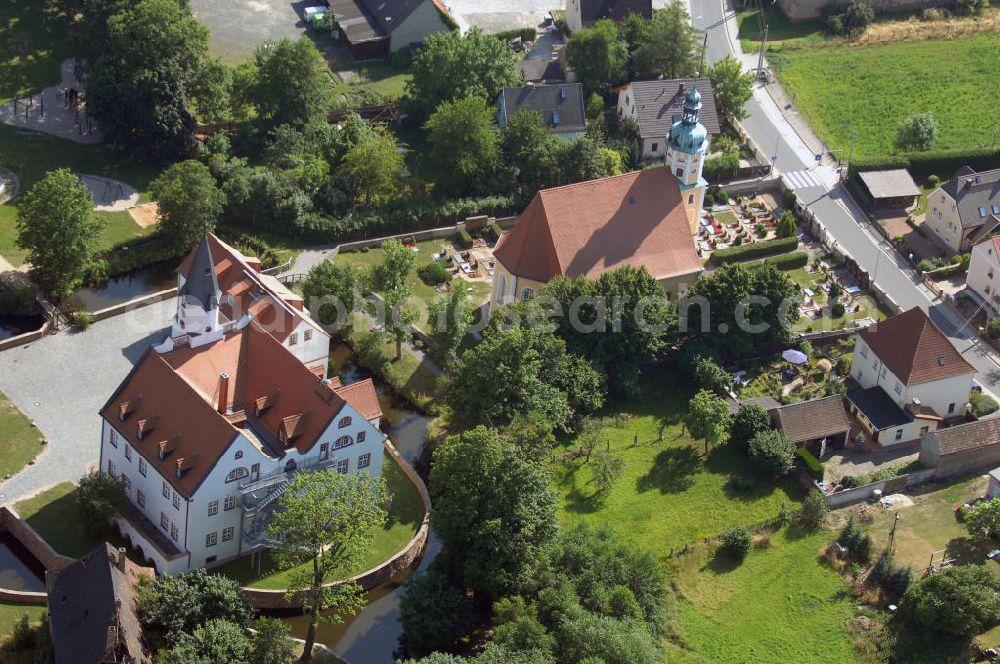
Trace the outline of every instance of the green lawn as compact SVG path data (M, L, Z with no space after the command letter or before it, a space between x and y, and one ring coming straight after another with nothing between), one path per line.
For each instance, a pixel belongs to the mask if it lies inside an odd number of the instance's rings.
M76 486L69 482L62 482L33 497L20 501L14 505L15 511L58 553L73 558L79 558L89 553L104 542L105 538L97 538L86 531L78 515L75 499ZM141 564L147 564L138 558L122 537L114 533L106 539L117 547L126 547L130 558Z
M770 663L804 662L847 663L859 660L843 623L852 617L855 603L840 576L821 561L820 554L833 535L825 531L803 536L784 529L772 535L770 548L754 549L742 564L735 567L727 561L713 559L712 553L703 547L678 560L675 581L680 598L677 611L677 634L686 648L697 653L699 661L718 664L751 662Z
M1 602L0 607L0 662L7 664L30 664L33 660L31 651L13 651L8 649L13 626L26 613L32 624L37 624L42 613L47 608L44 606Z
M383 461L383 475L392 498L386 525L376 532L373 543L359 568L348 571L350 576L374 567L401 550L418 530L424 514L422 503L416 489L392 460L386 455ZM250 557L245 557L218 567L212 571L225 574L253 587L272 589L282 589L287 587L291 571L278 569L270 555L265 552L260 575L250 566Z
M792 22L776 7L766 13L763 22L758 11L744 11L737 14L738 34L744 54L759 51L759 43L762 36L764 21L768 26L768 50L777 49L787 45L792 46L823 43L827 39L823 22L819 20Z
M934 149L972 148L991 144L993 127L1000 126L1000 106L994 102L1000 94L1000 80L996 76L996 63L1000 61L1000 34L976 34L953 40L933 40L895 43L873 46L834 46L785 51L770 56L770 61L787 92L797 97L796 106L830 149L846 154L850 144L852 131L858 134L855 157L879 157L893 152L896 126L911 114L927 110L933 113L940 126L940 134ZM960 67L944 67L948 63L961 63Z
M624 539L654 552L660 556L718 534L730 525L755 523L774 517L785 503L791 505L801 498L801 488L792 480L778 484L757 480L742 488L734 478L749 475L742 455L731 446L719 446L705 458L703 441L695 441L681 431L680 418L691 395L683 388L678 389L677 376L654 377L650 384L663 385L642 401L606 408L606 415L615 416L617 425L604 429L603 435L613 451L625 459L625 471L607 495L596 495L590 466L581 459L554 461L554 489L560 497L559 519L565 525L584 520L609 526ZM556 454L577 448L577 441L571 441L558 449Z
M58 78L58 67L61 62L72 55L72 49L66 34L70 18L62 10L62 3L57 0L40 0L36 2L10 2L0 3L0 104L5 103L16 96L27 94L55 82Z
M396 344L387 336L383 347L385 355L390 359L383 377L396 391L420 409L427 411L433 402L437 387L438 376L422 362L404 349L399 360L396 360ZM361 335L371 327L369 319L358 318L354 328L347 342L355 347ZM331 358L334 362L335 369L340 370L336 358L331 352Z
M0 392L0 478L15 474L40 453L43 448L40 443L41 434L9 399L4 394Z
M415 306L422 307L422 319L416 323L423 328L426 321L426 308L442 294L433 286L425 284L417 275L416 270L434 261L433 254L446 251L449 256L458 251L450 239L435 239L416 243L417 251L413 270L408 281L414 298L421 303L413 302ZM373 248L365 252L357 251L342 253L332 259L338 264L351 266L366 272L383 261L384 251L380 248ZM468 293L469 305L478 306L489 297L491 283L483 280L469 281L455 275L451 282L453 287L465 288ZM453 267L453 262L449 259L447 267Z
M364 97L367 92L388 99L399 99L404 95L406 84L412 77L409 72L397 69L384 62L372 62L368 63L352 63L351 67L356 72L354 77L347 83L341 82L339 75L333 87L335 95L344 95L350 97Z

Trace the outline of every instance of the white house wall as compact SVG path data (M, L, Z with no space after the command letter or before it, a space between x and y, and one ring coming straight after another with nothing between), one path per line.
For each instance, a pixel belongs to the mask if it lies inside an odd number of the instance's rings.
M283 470L293 459L299 468L314 465L319 461L324 442L335 461L329 468L329 472L337 472L336 460L348 460L348 472L357 472L361 455L370 454L370 462L367 471L374 476L381 476L385 436L350 405L346 404L309 451L303 454L291 447L281 459L274 459L265 455L242 434L238 434L189 500L178 494L179 508L173 505L174 488L170 488L170 498L163 495L164 478L152 464L147 462L146 476L141 476L138 470L141 455L133 448L130 462L125 455L125 446L132 445L119 433L117 447L112 446L110 440L113 428L107 420L102 421L101 471L108 472L108 460L113 463L116 476L127 475L133 484L128 498L165 536L172 539L172 525L177 527L176 547L190 555L165 567L157 566L161 572L176 573L217 564L246 553L241 536L242 507L240 485L254 478L250 476L253 464L259 464L258 478L263 478ZM247 475L230 482L225 480L236 468L246 468ZM334 449L335 441L347 435L354 443L339 450ZM138 506L136 489L141 489L145 496L145 507ZM153 555L154 548L147 545L142 549L158 562L163 556ZM165 529L160 526L160 512L167 515L169 522ZM233 529L233 538L223 542L225 528ZM218 500L218 508L215 514L209 515L209 505ZM345 417L351 417L351 424L341 428L337 425ZM233 508L225 510L227 496L235 498ZM215 545L208 545L205 537L215 532ZM365 432L365 440L361 443L356 442L359 432ZM132 535L134 541L144 541L138 532Z
M993 251L993 243L989 241L976 245L971 251L971 260L967 275L967 286L978 294L990 307L989 313L991 317L997 314L999 305L993 298L1000 295L1000 262Z

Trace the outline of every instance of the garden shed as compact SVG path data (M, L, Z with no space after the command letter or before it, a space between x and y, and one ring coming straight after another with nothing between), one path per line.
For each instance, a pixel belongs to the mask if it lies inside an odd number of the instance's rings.
M1000 419L994 418L965 424L941 430L929 432L922 437L919 460L924 466L937 468L936 478L941 478L960 474L1000 464Z
M868 171L859 173L859 179L869 199L871 208L875 210L906 210L917 205L921 191L906 169L894 169L879 171Z
M844 447L850 430L850 422L844 407L843 398L838 395L782 406L770 412L774 423L797 447L804 447L817 457L821 455L825 443L825 449L839 449Z

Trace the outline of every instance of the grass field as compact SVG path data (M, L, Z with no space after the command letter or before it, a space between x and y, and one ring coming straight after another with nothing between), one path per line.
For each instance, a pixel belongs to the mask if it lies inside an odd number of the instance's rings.
M896 126L911 114L929 110L939 122L940 134L934 149L987 147L993 139L994 128L1000 126L1000 106L994 102L1000 95L1000 80L996 76L996 63L1000 61L1000 34L976 34L957 40L931 40L871 46L835 46L784 51L770 56L770 61L788 94L796 96L796 106L830 149L847 152L853 131L858 133L855 157L875 157L893 153ZM961 67L947 67L947 63L961 63Z
M392 498L386 525L376 533L373 543L361 565L357 569L349 570L347 575L353 575L374 567L386 560L403 548L418 530L424 514L422 505L418 492L392 460L387 455L383 461L383 475ZM250 565L250 557L244 557L216 568L212 571L225 574L253 587L272 589L287 588L292 570L279 570L270 556L265 553L260 576Z
M104 538L97 538L86 531L78 515L75 499L76 486L68 482L62 482L33 497L20 501L14 505L15 511L58 553L73 558L79 558L85 555L104 542ZM117 547L125 547L130 558L141 564L145 564L118 534L111 534L107 540Z
M9 399L4 394L0 392L0 478L15 474L44 449L39 442L41 434Z
M652 379L651 383L673 386L656 390L641 402L609 407L605 414L619 416L619 425L605 429L602 433L613 451L624 458L625 472L606 495L597 495L590 468L582 459L553 462L554 489L560 497L559 518L566 525L582 520L609 526L624 539L663 556L708 537L715 536L730 525L756 523L776 516L783 504L794 505L801 497L801 489L792 481L776 484L763 481L753 482L749 488L740 488L733 478L748 474L742 455L735 448L725 445L712 449L706 459L703 441L696 441L681 430L680 418L691 395L685 389L677 389L676 376L661 376ZM570 441L556 452L577 449L576 441Z
M714 560L710 551L702 547L679 559L674 578L680 598L677 613L677 632L685 647L698 654L697 660L716 664L754 662L766 663L809 662L842 663L857 661L852 642L842 623L853 616L854 602L839 575L819 560L821 551L831 539L831 533L823 531L803 536L784 529L772 535L770 548L755 549L739 567L723 559Z
M44 606L21 604L2 602L0 606L0 662L7 664L29 664L34 661L30 650L22 651L13 651L9 649L12 629L14 624L26 613L29 617L30 622L37 625L41 615L46 610Z
M36 3L0 3L0 104L5 103L15 96L29 93L58 82L59 63L72 55L67 30L69 19L59 9L61 3L56 0L46 0ZM87 146L36 132L20 131L5 125L0 125L0 165L14 172L20 178L22 193L50 170L66 167L77 173L103 175L120 179L134 186L148 198L148 184L160 169L151 164L131 162L101 146ZM14 265L22 263L26 254L15 245L16 202L0 207L0 254ZM108 226L102 238L101 249L109 248L123 240L151 232L153 228L141 229L125 212L108 214L100 213L108 220Z
M802 21L795 24L776 8L766 14L766 21L768 28L768 44L770 49L788 44L820 44L827 40L823 21ZM759 51L759 44L763 31L763 24L758 11L744 11L737 14L738 34L744 54Z

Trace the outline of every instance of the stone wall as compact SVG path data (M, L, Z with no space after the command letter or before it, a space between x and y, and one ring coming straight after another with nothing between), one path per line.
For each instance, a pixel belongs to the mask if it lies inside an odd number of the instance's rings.
M0 507L0 531L5 531L22 545L43 565L46 570L63 570L75 561L73 559L56 553L11 507L7 505ZM48 595L44 592L22 591L0 588L0 600L35 605L46 605Z
M133 310L176 297L178 290L177 287L160 291L143 296L118 305L116 305L92 312L95 322L99 321L128 312Z
M385 451L399 467L410 482L416 487L424 507L424 516L417 532L407 545L393 556L381 564L352 578L356 582L366 591L393 580L412 567L421 557L425 550L429 533L431 504L429 494L423 480L398 452L390 440L385 439ZM286 590L261 589L246 587L242 590L257 609L287 609L300 607L302 603L294 598L290 601L286 600ZM343 584L342 580L327 584L333 586Z
M865 501L872 498L874 490L881 490L883 496L895 493L905 488L926 482L935 478L936 469L931 468L922 470L842 491L826 496L827 503L830 509L836 509Z

